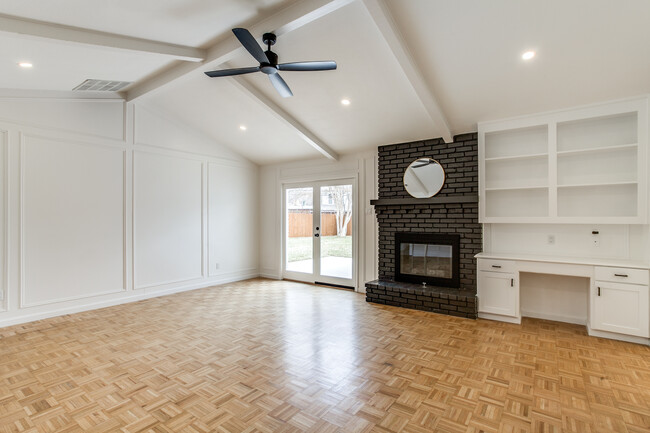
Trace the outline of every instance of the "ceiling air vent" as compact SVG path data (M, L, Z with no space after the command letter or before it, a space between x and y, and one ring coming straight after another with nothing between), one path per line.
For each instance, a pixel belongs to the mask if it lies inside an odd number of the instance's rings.
M131 84L131 82L121 81L98 80L96 79L87 79L79 85L72 90L75 91L109 91L114 92L119 91Z

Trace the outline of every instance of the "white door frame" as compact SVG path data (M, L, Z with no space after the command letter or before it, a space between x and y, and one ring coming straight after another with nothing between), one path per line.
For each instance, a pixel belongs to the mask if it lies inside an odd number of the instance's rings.
M357 291L358 249L358 212L357 193L358 185L356 177L341 177L341 178L300 182L282 182L282 194L281 219L282 223L281 234L282 240L281 244L282 272L282 278L313 283L317 282L352 287ZM352 240L352 277L347 279L320 275L320 238L312 236L313 244L313 273L310 274L286 270L287 258L287 237L288 215L286 207L286 189L301 188L313 188L313 216L312 235L316 233L316 227L320 227L321 210L320 205L320 188L323 186L352 185L352 228L351 232Z

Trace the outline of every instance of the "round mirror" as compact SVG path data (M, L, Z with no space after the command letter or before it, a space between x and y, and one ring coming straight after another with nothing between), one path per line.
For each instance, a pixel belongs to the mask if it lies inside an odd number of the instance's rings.
M435 196L443 187L445 180L445 173L443 168L438 161L430 158L419 158L411 163L405 172L403 179L405 189L410 195L416 198L429 198Z

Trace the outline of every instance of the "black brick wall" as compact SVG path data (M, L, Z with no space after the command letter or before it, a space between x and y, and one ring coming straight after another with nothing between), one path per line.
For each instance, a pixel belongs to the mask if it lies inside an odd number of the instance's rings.
M391 280L395 277L394 237L395 231L434 233L455 233L461 235L460 252L460 283L461 289L476 291L476 261L473 256L480 252L482 235L481 226L478 221L478 203L457 203L428 205L401 205L375 206L379 227L379 278ZM478 195L478 167L477 136L476 132L454 136L454 143L445 144L442 139L436 139L383 146L378 148L378 199L401 198L410 198L403 185L403 174L409 164L418 158L425 157L433 158L440 162L446 172L446 182L438 196L459 195Z
M446 181L444 187L437 196L472 194L478 195L478 146L476 133L456 135L453 143L445 144L441 138L415 142L380 146L378 152L378 199L395 198L411 198L403 186L403 175L409 164L418 158L425 157L433 158L440 162L446 173Z

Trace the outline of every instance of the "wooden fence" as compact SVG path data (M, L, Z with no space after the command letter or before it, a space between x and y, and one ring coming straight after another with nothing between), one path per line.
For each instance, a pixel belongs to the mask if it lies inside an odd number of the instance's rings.
M312 213L308 211L289 211L289 237L308 237L313 235ZM333 236L337 234L336 223L336 215L333 213L322 213L321 218L321 225L320 229L321 236ZM351 237L352 221L351 219L347 227L347 235Z

